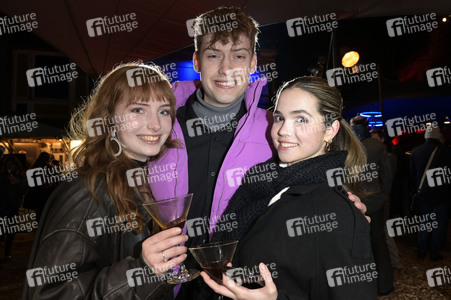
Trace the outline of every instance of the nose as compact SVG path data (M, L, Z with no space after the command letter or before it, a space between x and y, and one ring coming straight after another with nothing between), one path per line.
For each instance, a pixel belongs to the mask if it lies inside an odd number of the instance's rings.
M292 130L292 129L289 123L285 120L282 123L282 124L278 131L278 135L281 136L289 136Z
M221 75L227 75L227 71L233 68L228 57L224 57L221 61L219 68L219 70L218 70Z
M158 131L161 127L159 116L157 113L152 113L150 117L148 123L148 128L154 130L154 131Z

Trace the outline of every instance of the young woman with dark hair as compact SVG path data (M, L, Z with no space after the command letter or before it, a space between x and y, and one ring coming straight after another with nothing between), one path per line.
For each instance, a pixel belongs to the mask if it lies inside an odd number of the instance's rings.
M300 77L287 82L278 90L273 114L274 120L271 131L272 141L279 155L251 169L266 170L268 165L276 165L271 170L271 180L254 179L255 173L250 171L242 180L242 184L230 201L224 215L236 214L237 230L215 232L213 241L239 240L233 265L243 268L241 275L259 270L265 281L265 288L249 289L235 284L224 275L223 285L219 285L203 271L202 276L207 284L216 292L233 299L376 299L376 271L370 244L370 226L364 216L349 199L347 191L359 194L354 181L349 177L356 175L355 171L367 162L362 146L342 116L342 99L338 90L329 86L324 79L316 77Z

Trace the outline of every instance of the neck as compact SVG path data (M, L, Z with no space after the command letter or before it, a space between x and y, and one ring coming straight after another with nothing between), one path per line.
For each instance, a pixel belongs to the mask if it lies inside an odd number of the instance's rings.
M210 104L204 101L201 89L196 90L196 100L193 104L193 109L195 113L198 117L208 121L203 125L210 126L208 125L215 126L230 123L233 118L237 115L241 107L242 101L244 99L244 95L239 99L230 105L226 107L218 107Z

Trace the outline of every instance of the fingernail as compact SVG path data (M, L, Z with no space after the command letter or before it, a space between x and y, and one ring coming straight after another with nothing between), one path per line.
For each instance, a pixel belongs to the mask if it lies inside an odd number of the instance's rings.
M262 262L261 261L260 265L264 271L265 269L266 271L266 265Z

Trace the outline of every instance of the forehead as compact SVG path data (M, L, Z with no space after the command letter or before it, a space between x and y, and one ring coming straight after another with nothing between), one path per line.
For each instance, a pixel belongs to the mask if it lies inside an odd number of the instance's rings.
M307 111L312 114L317 112L318 99L312 94L308 92L298 88L290 88L283 91L280 96L277 103L276 110L281 111L288 112L302 109Z
M212 34L208 34L203 37L201 48L201 51L208 49L213 49L222 51L227 50L237 49L240 48L244 48L250 51L251 49L251 42L249 38L243 34L239 35L239 36L235 43L233 43L233 40L230 35L227 39L227 43L225 44L224 45L223 40L219 40L212 44L211 43L213 36Z

